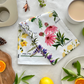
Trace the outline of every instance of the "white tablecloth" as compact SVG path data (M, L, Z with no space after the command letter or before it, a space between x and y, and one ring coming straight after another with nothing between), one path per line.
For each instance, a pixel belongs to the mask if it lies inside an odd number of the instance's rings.
M82 28L84 27L84 23L82 23L74 25L70 23L66 20L66 11L69 4L72 0L46 0L46 2L47 6L42 8L39 7L39 5L38 0L28 0L29 5L30 7L30 11L24 12L23 7L25 5L25 1L27 0L17 0L18 14L18 18L17 22L13 25L9 27L0 28L0 37L3 37L7 42L8 43L2 46L0 46L0 49L6 52L11 55L12 58L12 62L13 68L17 74L18 72L19 76L22 72L26 70L25 75L29 74L33 74L36 76L30 80L29 81L30 84L39 84L40 79L43 77L47 76L51 78L53 80L54 84L61 84L61 72L62 68L68 60L72 59L74 57L84 55L84 37L82 35ZM50 65L51 66L30 66L18 65L17 62L17 39L18 27L18 23L29 18L33 16L36 16L45 12L47 12L53 10L53 9L57 10L58 13L61 18L64 22L65 24L71 31L79 40L81 44L74 50L58 63L54 66ZM23 84L22 82L21 84Z

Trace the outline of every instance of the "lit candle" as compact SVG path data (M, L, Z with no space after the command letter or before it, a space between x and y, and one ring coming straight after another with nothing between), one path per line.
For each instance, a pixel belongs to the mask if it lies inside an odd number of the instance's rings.
M68 7L67 13L66 17L69 22L73 24L78 24L76 23L84 22L84 0L73 0Z
M71 18L77 21L81 21L84 20L84 1L82 0L76 0L72 2L69 7L68 11Z
M6 67L6 65L4 61L0 60L0 73L4 71Z

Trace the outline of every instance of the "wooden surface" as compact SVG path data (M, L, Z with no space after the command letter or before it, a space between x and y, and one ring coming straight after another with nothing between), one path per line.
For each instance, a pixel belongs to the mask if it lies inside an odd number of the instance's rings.
M6 64L6 68L4 72L0 73L0 84L13 84L13 83L15 79L15 73L12 67L12 61L10 55L9 55L6 53L0 50L0 60L4 61Z

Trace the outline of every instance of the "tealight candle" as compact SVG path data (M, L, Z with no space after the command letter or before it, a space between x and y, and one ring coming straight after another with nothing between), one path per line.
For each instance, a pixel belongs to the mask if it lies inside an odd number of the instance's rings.
M75 23L83 22L84 20L84 1L82 0L75 0L71 2L68 8L68 20L72 23L76 22Z
M4 71L6 67L6 65L4 61L0 60L0 73Z

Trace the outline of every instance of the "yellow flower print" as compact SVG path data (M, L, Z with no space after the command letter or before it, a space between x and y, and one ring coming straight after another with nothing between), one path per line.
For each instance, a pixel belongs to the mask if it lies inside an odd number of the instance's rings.
M65 52L64 53L63 51L62 56L65 57Z
M23 52L22 50L21 53Z
M49 17L52 17L53 13L51 13L50 12Z
M47 12L49 14L53 12Z
M76 44L76 47L80 45L81 44Z
M23 41L20 43L22 47L25 46L27 46L27 42L25 41Z
M48 14L53 13L51 11L49 12L45 12L45 14Z
M72 45L68 45L67 48L67 50L72 50L73 48L73 46Z
M20 41L19 37L18 39L18 43Z
M18 51L20 47L21 46L18 46Z
M28 34L24 34L20 37L25 38L29 35Z
M75 43L76 42L79 40L75 39Z
M31 18L29 18L29 21L31 21Z

